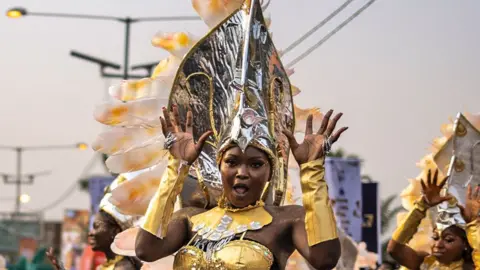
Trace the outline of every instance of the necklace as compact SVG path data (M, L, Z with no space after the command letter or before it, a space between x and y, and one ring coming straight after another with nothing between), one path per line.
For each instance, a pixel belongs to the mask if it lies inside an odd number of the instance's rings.
M265 205L263 201L259 200L253 205L249 205L245 207L241 208L235 208L231 207L228 203L219 204L219 207L224 209L228 211L229 212L238 212L245 211L259 207L261 207Z

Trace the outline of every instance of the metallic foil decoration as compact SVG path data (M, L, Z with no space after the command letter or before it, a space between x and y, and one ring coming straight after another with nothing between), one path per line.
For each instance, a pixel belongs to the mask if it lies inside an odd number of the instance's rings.
M274 169L272 179L274 183L267 203L282 204L286 190L289 150L288 142L281 133L284 128L294 131L295 121L291 85L267 29L259 0L248 1L238 10L214 28L193 47L184 58L177 73L170 96L169 106L175 105L179 107L181 121L185 121L187 108L191 106L194 117L193 135L196 140L206 131L212 130L214 134L207 142L196 164L196 170L199 181L220 190L222 185L218 165L218 159L231 144L235 144L244 150L249 146L255 146L263 150L269 155Z
M480 133L460 112L455 121L453 134L440 151L435 155L434 159L438 167L444 174L449 176L448 181L444 188L444 192L452 195L456 199L449 202L444 202L437 207L437 217L436 222L437 228L441 230L453 225L464 227L466 224L456 203L465 205L466 201L466 195L468 184L475 188L480 182Z

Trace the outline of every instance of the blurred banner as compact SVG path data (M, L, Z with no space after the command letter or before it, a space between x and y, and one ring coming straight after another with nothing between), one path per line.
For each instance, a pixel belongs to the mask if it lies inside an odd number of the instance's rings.
M93 217L98 211L99 206L100 202L104 195L104 191L106 187L112 183L115 178L116 177L110 176L94 176L90 178L89 179L89 186L88 184L91 203L91 217L89 226L91 229L93 222Z
M329 196L334 202L334 210L338 226L344 230L347 235L357 242L362 241L362 225L363 221L362 214L362 185L360 171L360 161L357 159L349 158L345 159L343 158L327 157L325 164L325 169L326 173L325 177L329 188Z
M65 268L71 270L79 270L81 256L86 245L88 233L90 212L87 210L74 210L67 209L65 212L63 225L62 232L62 260L65 264Z
M369 183L362 183L363 205L362 204L363 212L362 241L366 243L367 249L369 251L377 254L379 261L380 264L382 259L381 256L381 241L380 237L381 231L381 224L380 205L378 183L373 182Z

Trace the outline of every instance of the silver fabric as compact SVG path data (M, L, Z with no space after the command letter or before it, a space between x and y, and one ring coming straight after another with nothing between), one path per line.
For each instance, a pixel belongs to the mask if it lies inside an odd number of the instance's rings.
M444 188L444 193L448 193L455 197L456 201L461 205L465 205L466 199L467 186L471 184L473 188L480 184L480 133L462 114L458 114L454 126L454 133L442 149L438 152L434 158L437 165L446 175L450 175L448 181ZM446 228L452 225L456 225L463 227L466 225L459 208L456 206L456 202L444 202L437 207L437 228L442 229ZM448 171L444 170L448 167Z
M239 9L197 43L185 57L179 68L171 93L169 106L178 105L181 121L185 121L188 105L192 108L194 117L193 130L194 139L198 139L205 131L212 130L215 134L209 138L196 164L197 175L208 185L218 188L222 186L217 162L225 150L234 143L244 150L252 144L268 153L274 166L274 173L271 179L275 180L269 202L281 203L286 189L286 181L289 150L287 141L281 133L284 128L294 131L294 113L290 82L270 37L265 22L259 0L248 1Z

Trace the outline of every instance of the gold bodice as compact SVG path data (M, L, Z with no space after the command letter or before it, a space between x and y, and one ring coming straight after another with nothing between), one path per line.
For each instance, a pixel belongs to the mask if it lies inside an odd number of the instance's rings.
M420 270L463 270L463 264L464 264L463 260L458 261L454 262L449 265L444 265L438 262L434 256L426 256L420 268Z
M193 246L186 246L179 250L175 257L173 269L177 270L184 269L211 270L232 270L237 269L248 270L252 269L259 270L265 270L270 269L273 263L273 255L268 248L255 242L247 240L234 240L225 245L222 249L215 251L210 259L206 259L205 252Z
M251 269L262 270L270 269L273 263L274 259L272 252L264 246L258 243L248 240L244 240L245 234L249 231L261 230L265 226L271 223L272 219L271 215L265 210L262 203L240 210L217 207L191 218L192 228L196 234L187 245L180 249L175 256L174 265L174 269L178 270L183 269L210 270L216 269L223 270L243 269L247 270ZM241 235L239 240L234 240L236 235ZM191 243L197 241L195 245Z

